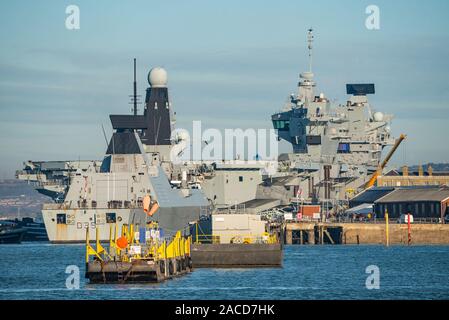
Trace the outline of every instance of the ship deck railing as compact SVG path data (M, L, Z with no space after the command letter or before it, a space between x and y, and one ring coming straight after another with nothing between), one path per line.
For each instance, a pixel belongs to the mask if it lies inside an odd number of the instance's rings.
M217 208L216 207L213 211L213 214L243 214L247 213L246 206L243 204L236 204L238 205L233 205L225 207Z
M127 201L119 201L115 202L111 201L106 204L99 204L94 201L89 202L77 201L66 201L62 203L47 203L43 205L43 210L59 210L82 209L136 209L144 207L140 201L136 203Z
M267 234L257 235L233 234L226 234L226 238L230 238L229 244L275 244L279 243L278 237L274 234L265 233ZM203 234L199 234L193 237L193 243L198 244L222 244L221 237L222 236L209 234L210 235Z
M90 245L92 241L89 232L89 227L86 231L86 263L89 263L91 257L101 261L129 262L135 260L149 260L156 261L190 256L190 246L192 242L191 236L182 236L179 230L172 239L159 239L145 240L145 242L140 242L136 235L140 230L136 225L123 225L120 232L116 223L113 227L111 223L110 230L109 245L104 246L100 244L99 229L95 227L95 246ZM119 237L126 239L126 248L119 247L118 243ZM151 230L144 228L145 232ZM137 252L135 249L136 247L140 249Z
M193 243L200 244L222 244L222 236L230 239L228 243L241 244L275 244L279 243L279 239L276 233L265 232L261 234L230 233L226 233L221 236L214 234L206 234L201 232L201 228L196 223L195 228L195 234L192 235L192 239Z
M365 217L353 218L339 217L341 218L333 218L324 220L323 223L348 223L371 224L381 224L385 225L386 222L384 218L373 218L369 219ZM414 224L441 224L441 218L430 218L432 217L424 218L414 217L411 223ZM322 222L321 219L312 219L307 217L303 217L303 219L288 219L285 223L302 223L300 222L309 223L318 223ZM406 222L401 222L399 218L390 218L389 221L390 224L406 224Z
M381 224L386 224L385 218L371 218L371 219L364 217L360 217L358 218L337 218L331 219L327 222L346 223L350 223ZM410 222L413 224L436 224L441 223L441 219L433 217L413 217L413 221ZM406 224L406 222L400 222L400 218L396 218L390 217L388 222L391 224Z

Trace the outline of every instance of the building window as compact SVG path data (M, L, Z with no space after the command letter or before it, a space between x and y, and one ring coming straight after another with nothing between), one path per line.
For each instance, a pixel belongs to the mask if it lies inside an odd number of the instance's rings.
M243 176L239 176L239 182L243 182Z
M56 219L57 224L66 224L66 214L62 213L58 213L60 214L57 214Z
M116 223L116 213L110 212L108 213L106 213L106 223Z

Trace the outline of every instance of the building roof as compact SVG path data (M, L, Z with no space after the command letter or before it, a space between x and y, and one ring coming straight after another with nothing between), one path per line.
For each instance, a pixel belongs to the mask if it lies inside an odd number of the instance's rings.
M377 200L383 197L396 189L393 187L373 187L364 191L351 199L350 202L352 204L362 204L373 203Z
M401 188L393 191L374 202L377 203L402 202L417 202L430 201L434 202L436 201L440 202L449 198L449 188Z
M367 215L368 214L373 213L373 204L365 203L363 203L355 207L349 209L344 212L347 214L363 214Z
M399 176L401 175L399 171L395 169L392 169L388 171L384 174L382 175L385 176Z
M449 172L447 171L439 171L435 172L435 170L432 174L432 176L449 176Z

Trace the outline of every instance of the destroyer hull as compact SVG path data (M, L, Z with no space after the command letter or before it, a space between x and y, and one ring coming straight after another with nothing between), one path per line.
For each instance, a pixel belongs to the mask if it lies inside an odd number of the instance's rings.
M186 207L166 208L162 208L151 218L141 209L102 209L98 208L94 209L43 209L42 213L49 240L52 243L58 244L65 243L82 243L86 241L86 231L88 227L92 231L89 233L91 242L96 239L96 229L98 229L99 239L104 242L115 236L115 224L119 233L122 226L131 224L144 226L149 221L157 221L164 234L169 236L182 229L190 222L195 221L199 218L200 212L199 207Z
M120 234L122 226L130 223L146 225L146 216L142 210L128 209L43 209L42 214L49 240L52 243L81 243L86 241L86 230L90 228L90 240L95 240L96 234L95 230L98 229L99 239L102 241L109 241L110 237L115 237L115 225L117 225L117 229Z

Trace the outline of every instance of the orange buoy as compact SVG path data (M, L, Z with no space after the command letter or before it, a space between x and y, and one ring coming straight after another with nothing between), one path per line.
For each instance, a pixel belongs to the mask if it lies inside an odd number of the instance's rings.
M122 236L123 237L118 238L116 242L116 244L120 249L124 249L128 247L128 241L126 237Z

